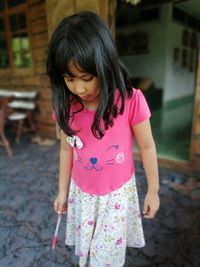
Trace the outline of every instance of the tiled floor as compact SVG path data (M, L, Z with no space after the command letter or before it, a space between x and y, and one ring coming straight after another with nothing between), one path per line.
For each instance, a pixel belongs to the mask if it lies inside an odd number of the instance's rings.
M192 124L193 101L190 97L182 102L180 101L168 107L165 107L152 111L151 121L152 129L157 149L158 155L169 158L180 160L188 160L189 156L190 144Z
M8 158L3 148L0 148L0 259L0 267L78 267L78 257L74 257L74 250L70 247L66 247L64 243L65 235L65 228L66 216L63 218L59 232L57 245L55 251L51 251L51 243L55 227L57 217L53 210L53 203L57 189L59 146L59 142L52 146L41 146L31 143L28 134L22 138L21 144L15 144L13 136L9 136L12 144L14 155L13 159ZM144 232L146 241L146 246L140 249L128 248L124 267L200 267L200 260L199 256L200 252L200 205L199 198L197 197L174 190L171 186L179 181L187 180L192 177L186 173L168 169L160 168L160 191L161 207L155 219L151 220L143 219ZM144 170L140 162L136 162L136 177L141 209L142 209L147 186Z

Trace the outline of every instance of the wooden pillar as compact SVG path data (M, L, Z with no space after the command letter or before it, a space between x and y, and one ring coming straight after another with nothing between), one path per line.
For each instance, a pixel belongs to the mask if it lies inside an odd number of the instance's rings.
M54 0L46 0L46 10L47 14L48 30L48 34L50 39L51 35L58 24L63 18L74 13L75 7L75 0L58 0L60 1Z
M48 29L49 39L57 24L65 17L71 15L74 13L82 11L93 11L100 15L106 21L113 32L114 34L114 28L115 23L114 22L115 4L115 0L62 0L46 0L47 19L48 23Z
M102 1L99 1L99 14L107 23L113 34L114 37L115 33L115 17L116 1L114 0L106 0ZM104 2L104 4L102 4L100 3Z
M200 171L200 49L199 51L198 62L197 73L196 90L195 95L194 112L193 117L193 121L191 147L191 151L190 158L191 166L194 171Z

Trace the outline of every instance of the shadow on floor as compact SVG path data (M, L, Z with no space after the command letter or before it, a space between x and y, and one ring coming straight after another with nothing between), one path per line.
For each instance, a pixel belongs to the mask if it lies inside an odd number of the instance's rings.
M56 216L53 210L53 202L57 189L58 164L59 144L57 143L51 146L41 146L31 143L31 137L28 135L23 137L20 146L13 143L14 157L10 160L1 146L0 151L0 238L1 242L0 249L0 266L5 267L59 267L78 266L78 260L73 253L73 249L64 245L64 240L65 220L62 220L58 243L54 252L51 251L51 243L56 221ZM128 248L125 267L200 267L200 218L198 193L193 198L183 192L175 190L170 184L179 181L181 183L192 176L187 173L183 173L167 169L160 168L160 176L161 186L160 191L161 203L161 207L155 219L153 220L143 220L144 230L146 241L146 246L142 249L138 249ZM146 187L145 175L140 163L136 162L137 171L136 175L141 208L143 203Z

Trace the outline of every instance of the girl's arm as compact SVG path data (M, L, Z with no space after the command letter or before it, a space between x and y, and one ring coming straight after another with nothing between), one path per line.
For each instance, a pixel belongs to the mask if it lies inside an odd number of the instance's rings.
M149 218L153 218L155 215L159 207L160 203L158 194L159 188L158 165L157 161L157 157L155 145L151 129L150 122L151 121L147 120L143 122L136 125L132 127L133 133L136 139L140 152L147 179L148 187L147 195L146 195L144 203L144 210L143 208L144 217Z
M54 208L57 213L66 213L66 201L68 196L70 181L71 172L72 164L73 150L71 146L66 142L66 135L61 129L60 132L60 158L59 177L58 194L55 201L54 202Z

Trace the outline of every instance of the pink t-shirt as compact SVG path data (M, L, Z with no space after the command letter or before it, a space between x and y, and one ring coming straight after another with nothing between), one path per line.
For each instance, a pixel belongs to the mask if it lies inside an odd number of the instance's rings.
M74 138L71 138L71 145L75 144L73 150L73 164L71 174L71 176L75 183L82 191L95 195L104 195L119 188L130 179L135 170L133 158L133 135L131 127L150 118L150 111L143 95L140 90L133 89L133 94L132 98L126 97L124 113L113 120L114 125L104 132L105 134L103 138L99 140L92 134L91 127L96 112L85 109L78 113L74 114L74 118L71 123L72 130L80 130ZM72 111L77 109L77 106L73 106ZM119 94L117 91L115 100Z

